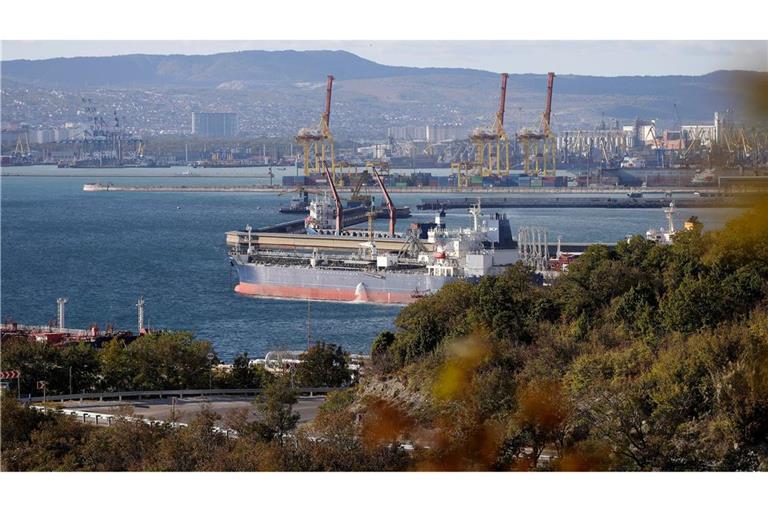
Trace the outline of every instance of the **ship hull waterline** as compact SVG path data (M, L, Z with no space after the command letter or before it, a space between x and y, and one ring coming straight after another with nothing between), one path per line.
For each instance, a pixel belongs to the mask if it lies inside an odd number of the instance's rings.
M308 267L277 266L254 263L246 263L234 262L240 279L233 291L244 296L297 300L306 300L401 305L409 304L428 294L435 292L454 278L445 276L431 276L426 274L395 272L370 273L356 270L331 270Z

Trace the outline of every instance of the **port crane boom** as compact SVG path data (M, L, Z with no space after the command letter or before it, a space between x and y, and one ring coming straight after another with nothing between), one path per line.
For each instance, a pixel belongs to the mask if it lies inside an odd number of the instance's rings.
M500 99L496 122L495 126L497 135L502 139L506 139L506 134L504 130L504 120L505 112L506 94L508 77L508 73L501 73L501 84Z
M524 130L516 136L518 140L523 145L523 159L525 174L548 175L550 170L553 175L556 170L556 152L554 137L551 127L552 99L555 73L550 71L547 75L547 90L545 108L541 119L539 132ZM534 169L529 168L532 159L534 163Z
M508 74L502 72L499 104L492 127L479 127L473 130L470 136L471 141L475 147L475 161L472 168L475 174L486 176L491 174L502 175L509 175L509 141L503 126L504 120ZM505 163L502 170L502 149L505 154Z
M330 153L330 168L332 176L335 178L336 164L334 150L334 143L330 128L331 103L334 77L333 75L327 75L325 105L319 124L312 127L304 128L300 129L295 140L303 147L304 165L304 170L305 176L309 176L313 172L318 174L322 172L320 163L326 160L326 152Z
M387 205L389 216L389 234L393 236L395 232L396 214L396 210L389 194L386 188L382 178L378 172L375 167L372 167L372 171L375 178L381 190Z
M324 173L334 198L336 211L336 233L340 234L343 227L343 206L330 170L326 161L323 159L322 164Z
M326 137L330 136L329 125L330 121L331 105L332 90L333 86L334 76L332 75L327 75L326 95L325 108L323 116L323 132Z
M543 115L544 127L544 134L547 135L551 134L551 113L553 89L553 86L555 74L554 72L549 72L547 79L547 88L546 105L545 110Z

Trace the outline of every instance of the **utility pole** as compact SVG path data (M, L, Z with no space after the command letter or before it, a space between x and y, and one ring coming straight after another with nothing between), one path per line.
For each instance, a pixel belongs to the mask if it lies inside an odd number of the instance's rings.
M207 355L207 358L209 362L209 390L212 390L212 376L213 360L215 356L213 352L209 352Z
M72 395L72 368L70 365L69 370L69 394Z
M145 302L142 295L139 299L136 305L138 310L138 334L140 335L144 329L144 310Z
M64 330L65 320L65 305L69 300L66 298L57 298L58 310L58 326L60 330Z
M311 301L308 297L307 300L307 349L309 352L311 341Z

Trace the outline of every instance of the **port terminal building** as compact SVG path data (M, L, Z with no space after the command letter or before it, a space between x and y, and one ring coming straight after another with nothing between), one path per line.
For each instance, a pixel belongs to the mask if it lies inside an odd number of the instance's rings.
M238 133L238 121L236 113L226 112L192 112L192 134L205 137L221 137L219 138L233 137Z

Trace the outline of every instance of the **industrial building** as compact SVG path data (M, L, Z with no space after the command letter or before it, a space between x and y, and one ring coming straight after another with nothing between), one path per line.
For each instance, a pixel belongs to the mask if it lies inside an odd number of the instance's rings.
M193 112L192 117L192 134L207 137L234 137L238 131L237 113L204 112Z
M447 125L428 125L426 126L410 126L390 127L387 134L388 138L401 141L425 141L435 143L462 139L466 137L466 130L463 126Z

